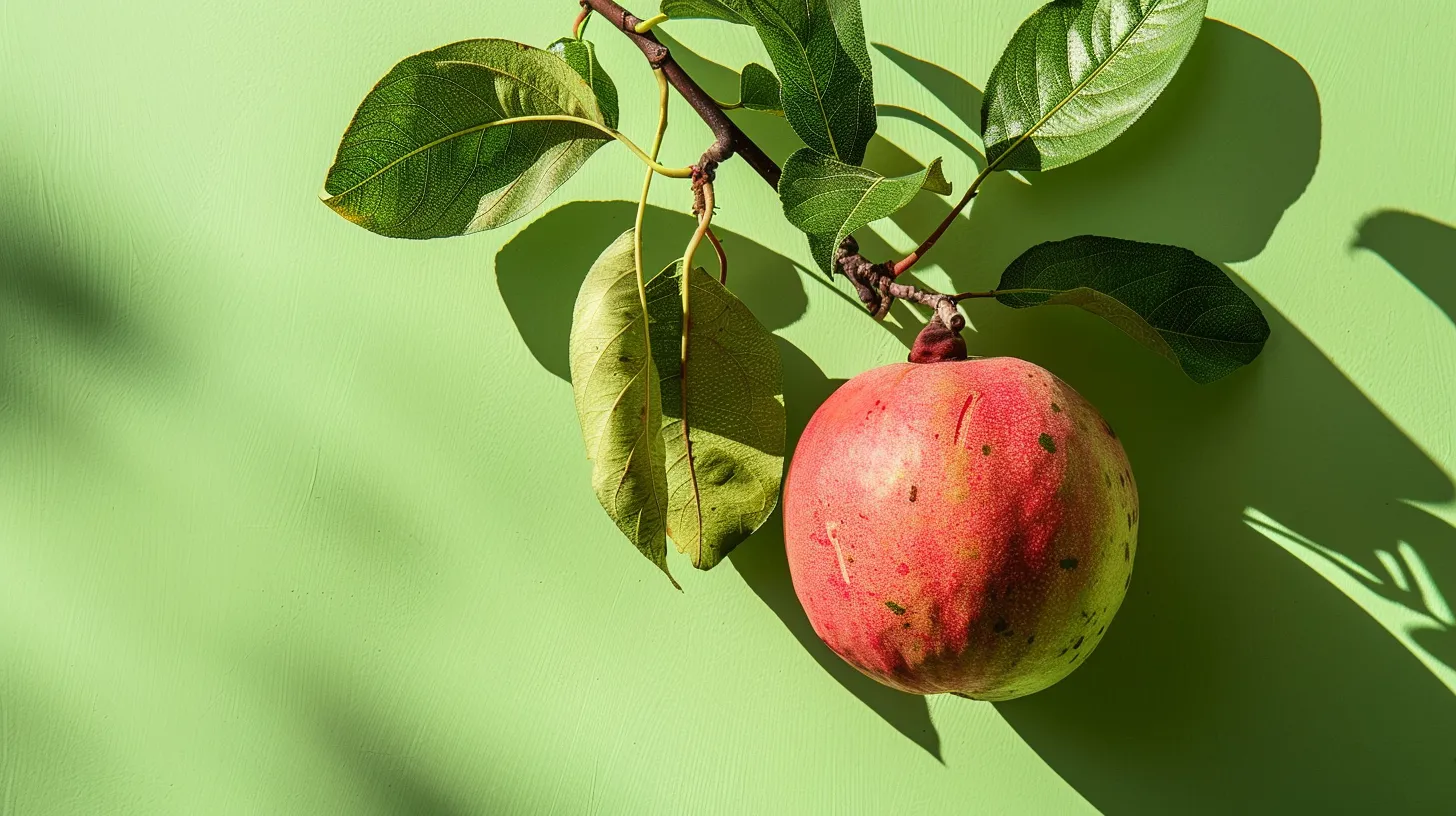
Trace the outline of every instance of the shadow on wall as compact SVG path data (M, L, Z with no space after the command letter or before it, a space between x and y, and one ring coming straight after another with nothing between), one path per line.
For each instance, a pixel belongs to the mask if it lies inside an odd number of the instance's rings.
M1456 323L1456 227L1408 212L1384 209L1368 217L1359 227L1353 247L1372 251L1380 256L1445 313L1450 320Z
M1451 479L1405 436L1293 325L1265 303L1273 336L1260 362L1222 382L1203 388L1096 317L1073 310L1012 311L978 303L971 314L980 333L968 337L974 354L1020 356L1051 368L1090 398L1119 429L1137 470L1145 510L1136 581L1111 636L1085 668L1055 688L996 708L1055 770L1101 810L1140 813L1221 813L1248 809L1382 812L1437 809L1456 795L1456 699L1446 679L1456 661L1456 640L1446 599L1456 590L1456 530L1408 503L1452 500ZM1321 126L1318 93L1302 66L1276 48L1231 26L1210 19L1183 69L1154 107L1117 142L1087 160L1022 181L993 176L968 219L955 225L932 254L960 289L989 288L1010 261L1036 243L1090 233L1182 245L1224 265L1253 258L1267 245L1286 209L1302 195L1318 164ZM574 291L598 250L630 223L632 204L571 204L535 222L497 257L498 284L529 346L546 367L564 378L566 340ZM828 652L811 631L791 591L777 516L731 556L737 569L828 672L907 736L939 756L939 742L921 700L869 684ZM1366 224L1358 243L1381 253L1450 313L1446 232L1378 216ZM792 261L734 235L732 287L771 329L791 323L803 312L802 282L782 289ZM784 344L791 440L834 386L807 357ZM967 116L974 86L895 48L879 51ZM908 235L927 234L950 209L946 200L924 194L894 218ZM919 162L878 137L867 161L882 172L913 171ZM753 136L759 121L776 140L781 119L741 112L735 116ZM652 218L679 236L692 224L687 217L654 210ZM690 73L730 72L676 47ZM866 229L860 242L871 257L897 254ZM571 270L543 290L542 266ZM792 147L786 139L769 147L779 159ZM652 248L654 269L672 258Z
M0 224L0 339L0 437L16 437L9 449L40 432L63 435L69 442L81 442L97 453L106 447L100 413L87 410L86 397L69 388L73 377L86 376L126 382L156 382L159 369L168 364L169 353L158 338L127 314L126 289L120 282L127 261L90 255L77 250L67 234L73 225L44 220L32 203L41 197L33 188L41 183L12 166L0 166L0 194L11 204Z
M1222 813L1247 809L1380 812L1438 809L1456 795L1456 751L1448 737L1456 725L1456 636L1446 600L1456 586L1456 530L1407 501L1442 502L1453 498L1452 482L1293 326L1265 303L1274 334L1261 361L1225 381L1200 388L1097 318L1071 310L971 310L980 333L969 338L973 354L1012 354L1044 364L1077 387L1120 429L1138 473L1144 511L1138 566L1130 595L1111 636L1085 668L1047 692L996 706L1037 752L1096 806L1114 812ZM1221 264L1250 259L1265 247L1285 210L1301 196L1318 162L1321 129L1318 94L1306 72L1286 54L1238 29L1210 19L1183 69L1153 109L1113 145L1085 161L1020 182L991 178L967 222L955 226L932 254L961 289L992 287L1007 263L1036 243L1090 233L1187 246ZM1413 216L1383 214L1366 223L1359 243L1383 254L1450 313L1449 231ZM945 201L923 195L895 219L909 235L924 234L949 211ZM891 149L871 156L891 173L915 161ZM959 93L941 74L923 84L934 93Z

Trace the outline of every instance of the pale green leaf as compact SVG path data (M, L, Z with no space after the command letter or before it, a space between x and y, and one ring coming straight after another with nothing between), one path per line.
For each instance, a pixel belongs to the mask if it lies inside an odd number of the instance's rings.
M941 160L937 159L921 171L902 177L888 178L865 168L843 163L806 148L795 152L785 163L779 188L786 219L810 236L811 250L823 270L832 274L834 253L844 238L873 221L890 216L910 202L921 189L948 196L952 188L941 170Z
M1188 376L1199 383L1212 382L1253 361L1262 350L1271 330L1259 307L1219 267L1184 248L1094 236L1085 236L1034 246L1009 266L999 283L997 300L1016 309L1041 305L1075 305L1104 318L1155 351L1180 365Z
M504 40L488 39L459 42L403 60L365 97L347 130L325 184L324 202L350 221L387 236L409 238L447 237L498 227L530 211L570 177L609 136L591 124L606 125L592 88L563 60L543 50ZM584 121L536 121L497 125L502 120L531 116L568 116Z
M785 416L780 355L775 338L732 293L698 267L691 274L691 328L686 376L681 367L681 261L653 279L647 287L653 350L661 372L668 492L668 532L680 552L686 553L698 569L709 569L763 524L776 506L782 478L785 447Z
M982 105L982 127L987 158L994 169L1025 171L1048 170L1082 159L1110 143L1142 115L1173 78L1200 31L1208 0L1055 0L1034 13L1017 31L989 77Z
M740 103L743 108L780 115L784 115L781 91L781 86L778 79L770 69L756 63L750 63L744 67L740 77Z
M671 579L666 560L666 532L668 499L660 383L651 348L648 321L638 286L634 257L634 231L628 230L603 252L587 274L575 304L569 347L572 386L588 458L592 464L592 485L599 502L626 537Z
M547 50L567 62L587 83L592 88L605 124L613 129L617 128L619 120L619 100L616 86L597 58L594 43L588 40L565 37L553 43Z

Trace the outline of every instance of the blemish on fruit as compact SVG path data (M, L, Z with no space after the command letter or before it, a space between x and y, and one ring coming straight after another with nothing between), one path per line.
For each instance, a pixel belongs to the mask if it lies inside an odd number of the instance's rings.
M912 484L909 490L909 500L912 504L917 500L917 487Z
M992 630L999 634L1006 634L1009 629L1009 623L1004 618L1000 618L995 623Z
M1084 641L1084 637L1080 636L1074 643L1072 647L1075 650L1080 648Z
M982 445L982 452L983 456L990 456L992 451L991 446L989 445Z
M898 574L902 576L908 575L910 569L907 563L902 562L898 565L897 570Z
M1051 408L1054 413L1059 413L1063 410L1056 402L1051 403Z
M902 624L902 629L907 629L907 630L911 628L911 624L908 622L906 622Z
M1124 560L1129 562L1130 558L1130 549L1129 542L1124 541Z
M1060 567L1065 570L1075 570L1079 563L1077 558L1066 558L1060 561Z
M886 600L885 604L888 609L897 616L905 615L906 609L893 601Z
M1033 644L1035 640L1035 634L1028 636L1026 643L1029 645Z
M1038 443L1049 453L1055 453L1057 449L1055 442L1051 436L1045 433L1042 433L1039 438Z

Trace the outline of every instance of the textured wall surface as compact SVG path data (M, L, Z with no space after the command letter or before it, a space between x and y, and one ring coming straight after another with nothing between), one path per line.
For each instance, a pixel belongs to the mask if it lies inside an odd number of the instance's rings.
M1084 162L1030 179L996 178L920 274L932 286L982 287L1031 244L1088 232L1185 245L1226 266L1266 305L1275 333L1260 363L1204 388L1093 317L1063 309L1017 312L971 303L973 354L1016 354L1051 368L1095 402L1121 433L1142 485L1142 546L1129 600L1092 661L1051 691L1002 705L900 695L858 678L816 642L789 589L777 518L711 574L674 560L680 594L624 542L594 502L565 370L570 302L589 262L628 221L641 169L627 152L609 145L533 219L484 235L426 243L383 240L343 222L315 199L341 133L361 96L398 58L460 38L495 35L544 45L568 30L572 0L230 2L0 1L0 601L0 814L1017 813L1437 812L1456 798L1456 509L1456 165L1449 150L1456 121L1456 7L1442 0L1301 3L1213 0L1204 33L1169 92L1118 143ZM869 160L890 171L942 155L959 186L974 174L979 87L1032 0L865 0L883 126ZM771 191L739 163L724 167L718 192L739 294L782 339L794 429L841 378L905 356L905 330L877 325L817 273ZM762 54L749 33L713 22L668 24L688 69L728 99L736 67ZM598 24L603 59L623 90L624 129L642 142L650 132L653 83L634 48ZM648 252L664 262L687 240L687 197L679 185L658 183ZM863 242L884 255L908 249L946 210L927 195ZM664 157L685 165L707 144L704 130L680 103ZM739 119L781 159L794 145L783 121L746 113Z

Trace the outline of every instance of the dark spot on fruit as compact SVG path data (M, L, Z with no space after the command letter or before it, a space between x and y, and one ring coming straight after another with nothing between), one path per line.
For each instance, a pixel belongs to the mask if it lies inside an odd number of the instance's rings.
M917 488L915 485L911 485L909 491L909 501L912 503L916 501L917 497Z
M1009 623L1003 618L996 620L993 629L996 633L1005 634L1009 631Z
M1123 474L1119 472L1119 482L1120 486L1125 486L1125 479Z
M1056 402L1051 403L1051 408L1054 413L1059 413L1063 410Z
M1039 438L1038 443L1049 453L1055 453L1057 449L1055 442L1051 436L1045 433L1042 433Z
M1090 613L1083 609L1080 613L1082 618L1085 620L1090 620Z
M1035 635L1032 635L1027 638L1027 644L1030 645L1034 643L1035 639Z
M1072 647L1074 650L1080 648L1084 641L1084 637L1080 636L1075 642Z
M989 445L982 445L982 452L984 456L990 456L992 451L991 446Z
M935 439L938 439L940 435L937 433L933 435Z
M903 576L908 574L910 570L907 563L899 563L897 570L900 575Z
M1105 624L1103 627L1099 628L1098 633L1097 631L1098 636L1101 636L1105 631Z
M1062 656L1065 655L1068 650L1068 648L1063 648L1058 654L1058 656Z
M630 363L632 359L628 356L619 356L619 362L624 363Z
M1130 513L1127 516L1127 525L1130 530L1133 526L1133 519Z
M1069 660L1069 664L1074 663L1080 655L1079 651L1078 653L1074 653L1073 657Z
M1130 558L1130 546L1129 542L1124 541L1124 560L1129 562Z
M907 623L902 624L902 628L905 629L909 629L911 628L911 624L909 622L905 622Z
M888 609L898 616L905 614L906 610L898 604L893 601L888 600L884 602Z
M1065 570L1074 570L1078 565L1078 558L1067 558L1060 561L1061 568Z

